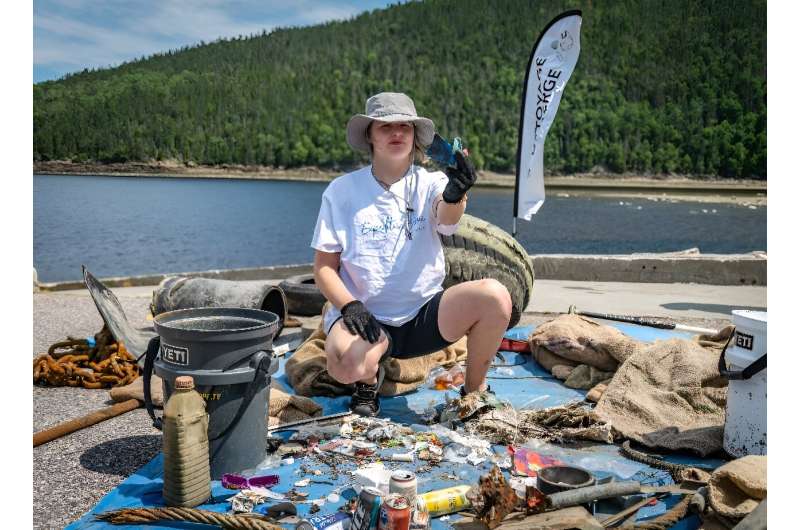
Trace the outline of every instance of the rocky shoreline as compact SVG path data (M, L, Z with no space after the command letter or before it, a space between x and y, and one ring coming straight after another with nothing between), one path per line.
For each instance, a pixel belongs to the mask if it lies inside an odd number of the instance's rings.
M598 172L563 176L545 176L545 183L552 196L570 196L646 197L656 200L683 200L696 202L733 203L745 205L765 206L767 202L767 182L756 180L726 180L695 176L614 174ZM212 166L166 161L111 163L56 161L33 162L33 174L93 175L125 177L161 177L272 180L327 182L351 168L343 168L337 170L314 167L284 168L230 164ZM483 187L514 188L515 175L480 171L478 185Z

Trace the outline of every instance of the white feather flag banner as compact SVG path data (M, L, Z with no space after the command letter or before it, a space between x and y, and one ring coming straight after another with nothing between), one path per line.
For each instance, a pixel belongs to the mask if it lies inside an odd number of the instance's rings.
M514 209L514 232L516 232L516 219L521 218L529 221L545 202L545 192L543 174L543 159L545 138L553 122L566 85L576 65L580 51L580 31L582 20L581 11L573 10L561 14L551 21L538 38L529 60L523 91L518 140L517 163Z

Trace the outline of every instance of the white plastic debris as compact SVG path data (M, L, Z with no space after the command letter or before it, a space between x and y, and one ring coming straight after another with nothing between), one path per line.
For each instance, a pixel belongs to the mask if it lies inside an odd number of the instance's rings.
M408 453L393 453L390 458L392 461L405 462L413 462L413 451Z
M443 443L447 444L451 442L474 449L479 455L486 456L491 456L490 448L491 444L488 440L474 436L462 434L456 431L447 428L441 425L432 425L431 430Z
M252 512L255 505L260 504L266 501L268 497L253 489L245 489L239 491L237 494L227 499L231 502L231 509L236 513L248 513ZM257 488L257 490L261 490L263 488Z
M467 462L474 466L476 466L480 464L486 460L486 458L478 456L476 452L472 451L466 458Z
M329 439L336 438L340 433L341 426L335 424L322 426L314 424L299 426L295 432L291 435L290 440L293 441L304 441L310 438L319 439Z
M281 461L281 465L287 466L290 465L294 464L294 459L293 457L289 457L287 458L286 458Z
M391 475L391 471L385 468L384 464L380 462L376 462L365 465L354 472L353 477L354 483L363 487L373 487L378 489L387 494Z
M395 425L386 425L369 430L366 434L366 439L373 441L380 441L394 438L397 430Z
M518 496L524 499L526 494L526 486L536 486L536 478L524 476L525 477L515 476L512 475L509 479L509 484Z
M333 492L335 493L331 493L326 497L326 501L332 503L337 503L340 501L340 497L337 493Z
M294 485L296 487L305 487L309 485L310 483L310 479L306 478L295 482Z
M513 376L514 372L512 368L508 367L498 367L495 372L499 375L509 376Z
M251 487L250 490L263 496L267 499L278 500L282 500L287 499L285 495L281 493L275 492L269 489L260 487Z
M352 424L350 423L344 423L340 426L339 431L339 436L343 437L348 438L352 435L353 431Z
M270 468L277 467L281 464L281 457L274 453L266 455L265 459L252 469L244 470L241 474L246 475L254 475L257 471Z

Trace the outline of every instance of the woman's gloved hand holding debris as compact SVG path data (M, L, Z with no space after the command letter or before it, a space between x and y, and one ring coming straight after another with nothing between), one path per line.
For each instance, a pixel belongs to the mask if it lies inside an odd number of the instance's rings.
M477 177L473 164L461 151L455 151L456 167L449 167L444 169L449 181L441 195L445 202L453 204L461 201L469 189L475 184Z

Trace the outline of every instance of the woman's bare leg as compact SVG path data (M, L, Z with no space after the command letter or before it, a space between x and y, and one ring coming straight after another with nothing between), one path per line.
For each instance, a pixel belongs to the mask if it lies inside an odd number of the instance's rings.
M343 384L352 384L358 382L374 385L377 381L378 366L380 359L390 345L386 333L382 330L380 340L373 345L359 336L351 334L340 318L332 327L330 334L326 337L325 348L327 363L327 371L334 379Z
M468 353L466 366L465 387L466 392L486 389L486 375L510 320L512 309L512 302L508 291L504 285L492 278L461 283L446 289L440 302L438 313L438 324L442 338L453 342L467 334L467 347Z

